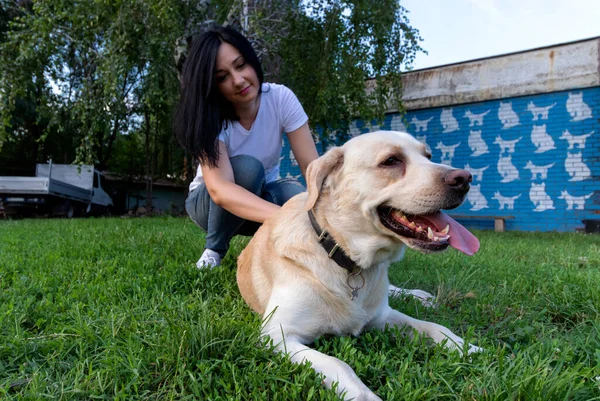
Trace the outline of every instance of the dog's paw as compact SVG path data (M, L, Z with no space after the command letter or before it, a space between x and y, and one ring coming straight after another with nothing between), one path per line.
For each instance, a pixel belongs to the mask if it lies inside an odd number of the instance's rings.
M467 356L485 351L485 349L469 343L467 343L466 346L466 350ZM450 346L449 349L450 349L459 353L461 357L464 356L465 347L463 343L459 345ZM471 361L471 358L469 358L469 361Z
M359 382L348 383L342 391L338 388L336 390L341 400L348 401L382 401L380 397L379 397L374 393L356 377L356 379Z
M351 397L347 395L344 398L344 400L361 401L381 401L383 400L374 393L370 391L366 392L362 392Z
M468 344L468 347L467 354L470 355L474 353L478 353L486 351L485 350L485 349L472 344Z
M425 291L417 289L404 289L389 285L388 293L390 297L402 297L411 296L417 299L422 305L426 307L435 308L435 296Z
M454 352L458 352L462 358L465 354L465 350L467 355L468 356L477 353L483 352L486 350L473 344L467 343L465 344L464 340L459 337L453 337L448 336L447 340L443 341L444 347L449 350Z

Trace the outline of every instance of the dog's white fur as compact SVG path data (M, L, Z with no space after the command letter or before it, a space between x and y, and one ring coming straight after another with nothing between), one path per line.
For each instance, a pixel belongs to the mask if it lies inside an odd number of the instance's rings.
M239 257L237 279L242 296L251 308L264 317L262 334L271 338L278 351L287 353L294 363L310 362L315 370L324 375L324 383L329 387L338 381L337 393L353 400L380 400L377 396L363 384L348 364L305 346L324 334L355 335L372 328L384 329L386 325L402 327L409 326L451 349L463 350L463 340L443 326L410 317L391 308L388 304L388 293L405 294L402 290L388 284L388 265L402 258L406 246L418 248L418 243L394 233L382 225L376 210L379 205L386 204L410 214L420 215L458 206L465 194L458 199L445 188L443 176L453 168L430 162L425 146L407 133L380 131L355 137L341 147L333 148L310 165L307 172L308 192L297 195L284 205L279 212L265 222ZM325 250L320 246L307 214L312 207L319 225L330 233L345 252L361 267L365 283L353 301L347 281L348 272L329 259ZM393 154L402 159L402 164L387 168L382 163ZM416 290L409 293L418 297L425 303L430 302L432 295ZM479 347L468 345L468 352L478 351ZM360 285L360 278L354 277L353 285Z

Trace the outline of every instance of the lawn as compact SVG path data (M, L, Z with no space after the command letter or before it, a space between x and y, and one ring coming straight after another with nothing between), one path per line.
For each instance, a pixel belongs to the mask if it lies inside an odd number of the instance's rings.
M337 400L335 393L320 386L320 378L308 367L295 365L258 344L260 320L242 301L235 282L235 259L248 240L237 237L221 268L202 272L193 267L203 247L203 235L189 219L160 217L131 219L115 218L92 219L0 221L0 400ZM397 330L364 332L360 337L324 338L313 344L316 349L346 361L366 384L385 400L600 400L600 236L571 233L501 233L477 231L482 244L480 252L471 258L452 250L440 255L421 255L409 250L405 260L390 267L391 282L402 287L423 289L438 295L438 308L429 309L410 299L394 299L389 302L397 309L412 316L445 325L487 351L464 358L420 337L397 336Z

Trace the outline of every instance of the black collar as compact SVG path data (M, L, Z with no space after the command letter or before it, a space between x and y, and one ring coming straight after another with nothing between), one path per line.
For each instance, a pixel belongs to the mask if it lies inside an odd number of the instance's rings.
M348 257L344 251L327 231L321 229L316 220L316 218L311 209L308 213L310 221L318 237L318 241L328 254L328 257L337 263L337 264L351 273L360 268L353 260Z

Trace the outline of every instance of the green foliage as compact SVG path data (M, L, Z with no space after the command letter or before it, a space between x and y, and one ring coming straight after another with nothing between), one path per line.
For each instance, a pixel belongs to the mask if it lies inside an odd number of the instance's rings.
M113 399L126 400L338 400L334 393L322 387L320 378L308 366L297 366L258 343L260 320L244 303L235 284L235 260L247 242L247 238L235 238L221 268L202 272L193 267L202 250L203 237L190 219L170 218L39 220L0 221L0 400L60 399L65 400ZM471 258L452 250L440 255L422 255L408 250L405 260L390 267L390 282L405 288L420 288L438 295L437 309L426 308L413 299L391 298L391 306L413 317L442 324L487 351L464 358L421 337L398 336L398 330L364 332L360 337L319 338L312 347L346 361L364 382L384 400L599 400L600 394L600 246L597 236L572 233L499 233L477 232L482 244L480 252Z
M409 26L406 11L396 0L387 0L375 2L364 0L342 1L316 0L302 3L290 20L289 33L282 41L280 52L282 60L281 79L296 91L310 117L311 124L321 129L321 138L326 144L330 139L343 142L347 137L350 122L359 117L365 121L382 122L385 113L391 109L403 111L401 99L402 95L401 69L410 67L417 52L422 50L419 44L420 38L417 30Z
M107 166L107 171L120 172L126 172L131 177L143 177L145 170L144 143L144 138L140 135L133 134L120 136L115 140L115 149L111 158Z
M144 146L128 148L139 152L131 159L143 159L146 176L180 176L184 157L171 132L173 110L178 100L178 73L188 36L201 30L212 22L236 26L249 36L265 64L268 80L286 83L296 92L310 117L311 124L327 143L333 131L343 140L350 121L358 116L366 120L381 119L389 106L401 110L401 67L409 67L416 53L420 51L418 31L409 26L405 11L396 0L370 1L313 0L302 2L291 0L212 0L190 1L163 0L99 1L44 0L16 2L1 1L0 18L0 158L5 165L31 164L52 158L63 163L77 162L95 164L101 169L119 168L125 164L111 160L116 153L124 154L115 147L136 142ZM20 149L33 149L19 159ZM120 140L124 136L139 136L134 140ZM132 171L115 171L131 175Z
M47 118L47 123L39 127L44 133L37 138L41 145L55 143L57 135L67 135L74 139L69 149L76 149L75 160L79 162L97 164L102 169L109 163L115 142L119 136L136 134L140 128L141 116L147 116L154 143L169 142L162 139L170 137L170 115L177 96L177 73L172 56L174 44L181 32L180 3L155 0L127 2L119 1L102 2L89 0L80 2L64 1L36 1L31 10L24 11L10 23L8 39L2 46L0 61L3 109L0 133L18 142L18 132L31 136L31 131L26 124ZM16 106L19 101L31 98L35 107L33 114L20 119ZM46 156L61 159L60 153L46 148ZM168 162L174 158L169 156L162 169L164 174L170 172ZM33 95L32 87L39 89Z

